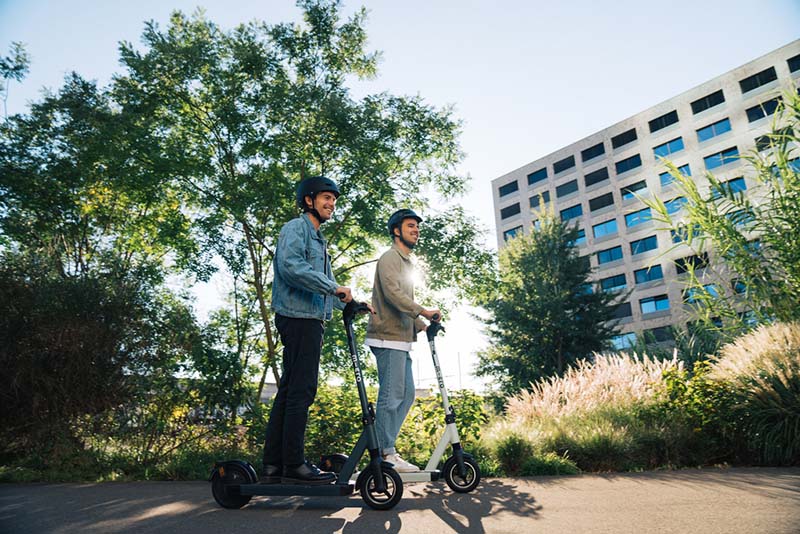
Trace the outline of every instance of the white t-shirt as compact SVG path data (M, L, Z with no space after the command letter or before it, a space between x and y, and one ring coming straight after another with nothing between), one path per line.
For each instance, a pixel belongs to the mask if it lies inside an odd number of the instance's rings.
M387 348L389 349L410 352L412 348L412 343L408 342L388 340L384 340L371 338L365 338L365 345L370 347L381 348Z

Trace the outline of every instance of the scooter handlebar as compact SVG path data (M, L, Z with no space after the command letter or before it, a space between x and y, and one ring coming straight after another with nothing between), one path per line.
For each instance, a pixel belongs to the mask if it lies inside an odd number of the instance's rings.
M445 330L441 323L437 321L432 321L428 326L426 330L426 334L429 341L433 341L435 337L439 331L445 332ZM434 319L438 320L438 314L434 314Z
M343 311L343 318L346 326L352 324L353 319L356 315L365 313L369 313L369 308L366 303L356 301L352 299L345 307Z

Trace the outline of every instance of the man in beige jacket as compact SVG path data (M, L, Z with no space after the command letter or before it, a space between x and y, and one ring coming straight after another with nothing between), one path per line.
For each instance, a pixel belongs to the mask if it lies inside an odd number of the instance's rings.
M413 268L410 256L419 238L419 225L423 220L411 209L402 209L395 212L390 218L387 225L394 244L378 261L373 286L372 303L375 313L370 315L365 342L370 347L376 358L378 371L379 389L376 412L376 427L379 443L385 460L394 464L397 471L402 472L419 471L418 467L402 459L395 448L396 438L415 397L415 390L412 372L412 361L409 354L417 333L426 329L426 325L419 317L442 319L439 309L425 309L414 301Z

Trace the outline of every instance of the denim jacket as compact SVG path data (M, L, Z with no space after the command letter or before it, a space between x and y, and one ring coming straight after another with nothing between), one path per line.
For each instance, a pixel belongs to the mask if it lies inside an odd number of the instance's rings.
M280 233L273 263L274 280L273 278L271 309L276 313L287 317L326 320L331 320L333 307L344 309L344 304L334 295L337 285L333 276L326 241L320 232L314 226L307 213L284 224Z

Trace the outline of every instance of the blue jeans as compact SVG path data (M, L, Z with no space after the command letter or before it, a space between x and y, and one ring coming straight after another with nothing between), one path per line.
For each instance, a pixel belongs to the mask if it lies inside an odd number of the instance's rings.
M379 384L379 390L376 411L376 428L379 445L383 454L392 454L396 453L395 443L401 427L413 403L415 396L415 390L412 372L412 361L409 352L385 348L370 347L376 358L377 364Z

